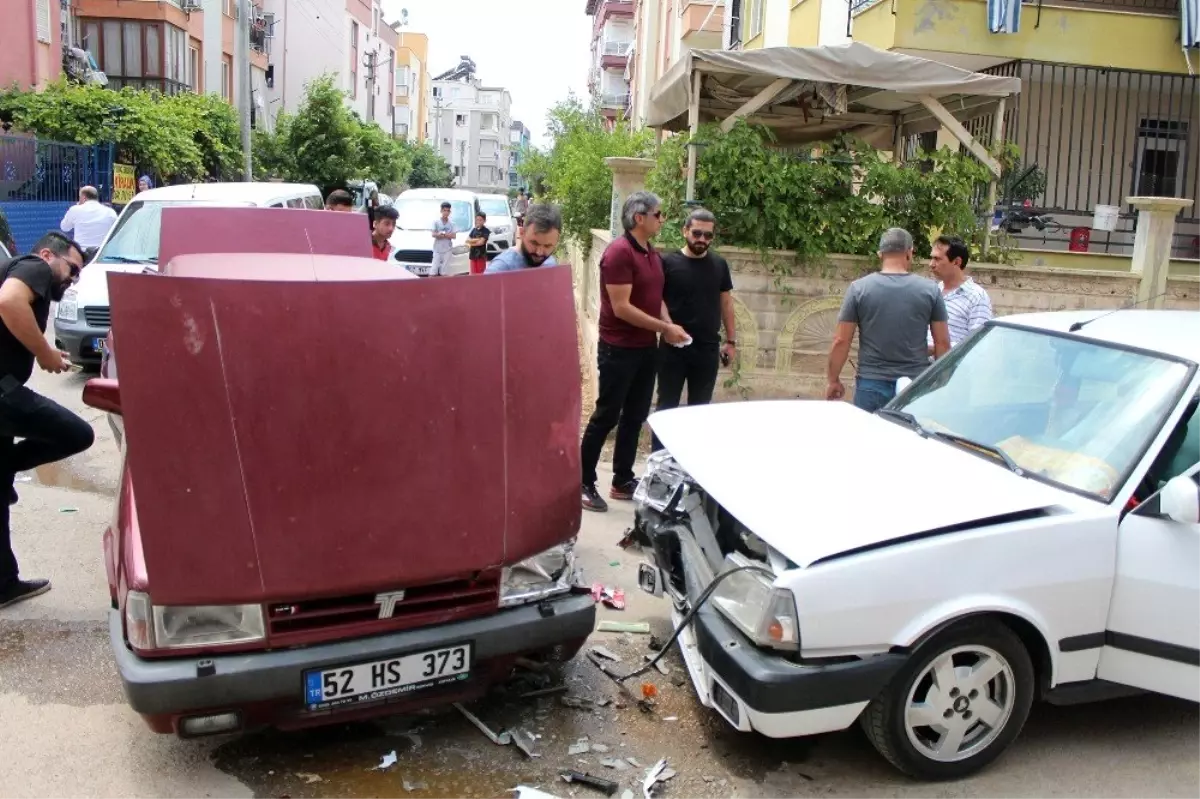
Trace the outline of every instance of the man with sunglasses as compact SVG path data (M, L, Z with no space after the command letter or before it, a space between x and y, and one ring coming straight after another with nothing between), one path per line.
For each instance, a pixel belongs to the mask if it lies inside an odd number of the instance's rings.
M671 321L681 326L693 340L687 347L677 347L664 342L659 352L658 399L656 409L660 411L678 407L686 383L688 405L708 404L712 398L721 361L727 363L736 356L736 345L731 271L725 259L710 250L715 233L715 216L705 208L694 208L683 225L684 247L663 257L664 285L664 301ZM662 449L661 442L653 436L653 450ZM723 323L726 341L721 344L720 329Z
M54 231L39 239L30 255L12 259L0 265L0 609L50 590L48 579L20 579L17 562L10 543L10 507L18 500L14 488L15 474L70 457L89 448L95 439L91 426L79 416L26 387L35 361L45 372L60 373L71 369L65 355L45 339L45 328L52 301L59 302L68 288L77 281L84 262L81 245Z

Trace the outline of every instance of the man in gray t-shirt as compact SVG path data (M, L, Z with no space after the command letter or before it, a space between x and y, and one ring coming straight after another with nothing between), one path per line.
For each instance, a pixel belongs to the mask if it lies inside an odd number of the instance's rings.
M873 413L895 397L897 378L914 378L928 366L927 332L933 336L935 357L939 357L950 349L946 307L936 282L909 272L913 258L913 238L906 230L893 228L885 232L880 241L881 270L853 282L845 294L828 363L826 399L841 400L846 392L840 378L856 329L859 333L859 355L853 402L858 407Z
M454 241L457 230L450 218L452 207L450 202L442 202L440 209L440 218L434 221L431 231L433 237L431 274L435 276L449 274L450 258L451 252L454 246Z

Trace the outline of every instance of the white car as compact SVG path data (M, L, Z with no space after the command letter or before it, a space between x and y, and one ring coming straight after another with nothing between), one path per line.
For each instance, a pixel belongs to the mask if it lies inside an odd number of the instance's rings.
M516 223L511 211L507 195L495 194L478 194L478 200L480 208L486 215L486 225L491 233L487 246L487 255L489 259L515 245Z
M451 219L456 231L447 275L469 274L469 248L466 243L469 231L473 228L475 215L480 208L474 192L456 189L423 188L406 190L391 203L398 215L395 231L389 240L395 250L392 258L411 272L420 276L429 276L432 270L433 248L432 227L434 222L440 219L441 202L451 202Z
M653 455L636 493L638 538L650 544L652 562L642 564L638 580L645 590L670 597L681 650L700 700L737 729L779 738L838 731L859 721L877 749L900 770L925 779L959 778L991 763L1019 734L1034 700L1071 703L1146 691L1200 701L1200 372L1200 312L1127 310L1118 312L1078 311L1016 316L992 321L928 369L874 416L843 402L799 401L733 403L676 409L651 416L651 425L668 450Z
M305 184L235 182L191 184L160 187L139 193L125 207L99 249L95 257L82 272L78 284L68 290L57 306L54 322L56 344L76 365L97 367L101 364L110 323L107 272L138 272L148 268L157 269L162 210L166 207L201 205L323 209L323 199L316 186Z

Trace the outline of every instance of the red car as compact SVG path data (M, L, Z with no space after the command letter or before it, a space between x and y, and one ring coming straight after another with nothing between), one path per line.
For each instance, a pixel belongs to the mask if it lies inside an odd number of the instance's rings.
M508 675L518 656L571 659L594 628L595 604L577 576L573 546L580 524L578 433L580 402L571 279L566 267L533 270L472 281L423 281L367 258L324 255L182 255L157 274L113 274L109 277L114 334L102 376L86 384L84 402L110 413L124 461L113 521L104 536L113 652L130 705L157 731L191 737L269 725L292 728L405 711L472 698Z

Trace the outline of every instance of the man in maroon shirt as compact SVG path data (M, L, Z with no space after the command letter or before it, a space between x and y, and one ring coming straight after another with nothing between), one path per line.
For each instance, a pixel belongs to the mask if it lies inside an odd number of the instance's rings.
M624 235L614 240L606 249L600 260L601 300L598 353L599 382L596 406L583 435L581 446L583 509L600 512L607 511L607 504L596 489L597 466L606 437L617 427L610 498L630 500L637 485L633 470L639 435L650 409L656 377L658 334L669 343L680 344L688 339L683 329L665 319L663 300L664 274L660 257L649 241L662 227L661 201L650 192L637 192L629 196L622 208Z

